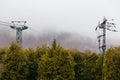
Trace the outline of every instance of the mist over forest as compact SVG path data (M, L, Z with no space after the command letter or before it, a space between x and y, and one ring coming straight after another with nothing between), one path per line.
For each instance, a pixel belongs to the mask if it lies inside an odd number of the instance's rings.
M23 38L23 42L22 46L25 48L35 48L39 46L46 45L51 45L52 42L54 38L55 39L56 39L58 44L59 44L65 48L70 49L76 49L83 52L83 51L88 50L94 51L96 52L100 51L98 49L98 44L97 39L98 38L94 39L88 36L84 36L77 33L65 32L66 31L59 32L52 30L46 30L39 32L41 31L37 32L29 29L24 31L23 32L22 34ZM9 28L1 27L0 30L1 30L0 33L0 47L4 47L9 45L12 43L10 42L15 42L16 31L8 27ZM113 44L112 43L111 41L108 41L108 46Z

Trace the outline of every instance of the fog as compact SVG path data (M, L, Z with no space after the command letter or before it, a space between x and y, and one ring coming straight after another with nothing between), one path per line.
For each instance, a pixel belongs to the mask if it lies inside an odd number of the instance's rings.
M120 10L119 0L1 0L0 3L0 21L8 22L15 21L27 21L26 25L30 28L24 31L23 32L23 47L35 47L40 46L46 44L51 44L54 38L57 39L57 42L66 48L74 48L83 51L88 49L94 51L98 51L98 44L95 31L95 27L97 26L99 21L102 22L104 15L108 20L110 19L114 19L118 31L117 33L109 32L107 30L107 48L111 46L119 46L120 40L119 34L120 30L120 17L119 19L120 14ZM0 23L0 48L1 47L7 46L16 39L15 37L16 33L15 30L11 29L7 26L5 26L1 25L3 23Z
M83 51L87 50L96 51L94 52L99 52L98 47L98 45L97 38L90 38L92 37L82 35L76 32L77 33L74 33L70 32L72 33L65 31L67 32L61 31L50 30L46 30L39 32L38 33L36 29L36 31L31 29L27 29L29 30L24 30L22 34L23 37L23 41L22 46L25 48L35 48L39 46L46 45L51 45L54 38L55 39L56 39L58 44L59 44L65 48L68 49L76 49L83 52ZM1 29L0 36L0 47L3 47L8 46L13 42L15 42L16 36L15 38L16 34L16 31L8 27L7 28L3 27L1 28L0 29ZM107 47L113 46L117 46L118 44L115 42L109 39L107 39ZM119 41L118 42L119 44Z

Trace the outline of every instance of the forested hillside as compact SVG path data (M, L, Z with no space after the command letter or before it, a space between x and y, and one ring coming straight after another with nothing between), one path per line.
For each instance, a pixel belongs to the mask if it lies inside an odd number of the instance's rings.
M0 61L2 69L1 67L0 71L0 80L102 80L100 79L107 80L119 80L120 78L120 47L116 47L108 49L105 56L105 60L104 62L103 69L102 71L101 60L101 55L97 53L86 50L84 53L79 51L75 49L66 49L56 43L56 40L54 40L51 46L45 45L38 47L35 49L32 48L24 49L20 47L15 43L12 43L9 47L1 48L0 49ZM102 73L103 71L103 75Z

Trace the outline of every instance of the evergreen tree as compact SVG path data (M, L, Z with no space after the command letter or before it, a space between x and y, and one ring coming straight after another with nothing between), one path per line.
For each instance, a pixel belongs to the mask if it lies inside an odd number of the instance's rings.
M82 58L83 54L77 51L78 52L74 51L72 51L72 53L70 49L71 55L73 56L75 64L74 68L75 74L75 79L77 80L81 80L83 71L83 62L82 64L83 60L83 56Z
M28 59L29 63L28 61L28 67L29 71L28 69L29 73L27 77L27 80L36 80L37 74L38 76L38 70L37 72L38 68L38 63L41 59L41 56L45 54L45 53L48 49L49 48L45 45L41 46L43 47L37 47L36 50L32 49L27 49L26 52Z
M40 63L39 61L38 71L38 75L37 80L71 80L69 79L74 80L75 76L74 78L75 75L74 70L74 62L72 57L67 50L65 50L59 46L58 47L55 41L55 45L53 41L54 46L53 44L52 47L53 48L51 48L47 51L46 52L41 58Z
M12 43L3 60L3 67L0 79L3 80L26 80L26 78L28 70L27 71L27 66L26 61L27 63L27 59L26 55L22 52L24 52L16 43Z
M114 47L116 48L111 48L108 50L107 50L104 61L103 72L103 80L119 80L120 78L120 47Z
M0 49L0 64L2 61L3 54L5 54L5 50L1 48Z
M96 53L93 53L89 51L85 52L85 53L83 57L83 71L81 80L101 80L100 76L101 77L102 77L101 74L101 65L98 65L102 63L100 63L100 59Z
M6 48L0 49L0 58L2 59L1 62L3 64L3 68L1 72L0 73L0 80L101 80L102 75L101 74L101 55L90 51L86 51L85 53L82 53L75 49L73 50L67 50L63 48L59 45L57 44L56 39L54 39L51 47L49 46L44 45L35 49L28 49L24 50L15 43L12 43L10 47L8 48ZM106 80L118 80L120 79L119 75L120 75L119 69L120 55L120 47L116 48L112 48L108 50L106 55L105 56L104 68L103 73L103 79Z
M24 52L26 53L28 60L28 64L27 62L28 68L28 75L26 80L36 80L37 72L38 65L37 61L37 57L35 51L33 49L29 49Z
M58 48L57 47L56 39L54 39L52 44L52 48L54 49Z

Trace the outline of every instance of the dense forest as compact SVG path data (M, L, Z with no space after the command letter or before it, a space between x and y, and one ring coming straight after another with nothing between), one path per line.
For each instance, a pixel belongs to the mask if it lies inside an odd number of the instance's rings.
M119 80L120 78L120 47L112 47L106 51L106 53L104 59L104 63L102 67L101 62L101 54L89 51L89 50L84 51L86 52L81 52L75 49L67 49L63 48L60 44L57 44L56 40L53 40L53 42L51 46L45 45L33 49L33 48L24 49L19 46L18 44L14 43L12 43L9 47L1 48L0 49L0 80Z

